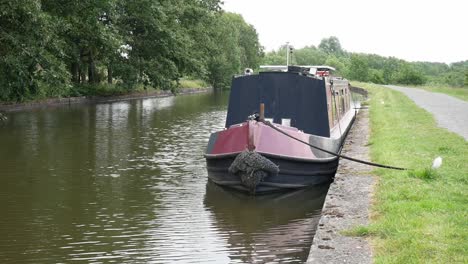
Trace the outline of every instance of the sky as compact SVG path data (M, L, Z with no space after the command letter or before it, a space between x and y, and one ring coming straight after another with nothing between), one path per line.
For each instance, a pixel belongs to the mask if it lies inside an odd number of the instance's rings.
M450 63L459 61L468 60L468 0L367 0L236 0L224 0L223 10L241 14L246 22L254 26L259 34L260 42L268 52L289 42L296 48L301 48L308 45L318 46L322 39L335 35L340 41L342 48L351 52L371 53L386 56L391 56L410 61L425 61Z

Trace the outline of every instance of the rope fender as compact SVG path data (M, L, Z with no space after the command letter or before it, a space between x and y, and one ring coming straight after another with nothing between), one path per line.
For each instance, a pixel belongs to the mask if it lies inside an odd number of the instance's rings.
M271 161L258 153L254 151L245 150L238 155L237 156L228 169L229 173L234 174L240 176L242 184L248 188L251 194L255 194L256 186L265 178L270 175L274 176L279 173L279 167Z

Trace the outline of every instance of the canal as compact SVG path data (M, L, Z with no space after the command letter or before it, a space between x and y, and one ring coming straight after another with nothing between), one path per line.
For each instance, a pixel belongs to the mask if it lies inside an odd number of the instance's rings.
M193 95L125 101L93 105L77 105L53 107L8 113L8 121L0 126L0 263L244 263L263 262L303 263L307 258L328 186L288 193L254 197L227 190L208 182L203 153L210 133L224 127L228 94L198 94Z

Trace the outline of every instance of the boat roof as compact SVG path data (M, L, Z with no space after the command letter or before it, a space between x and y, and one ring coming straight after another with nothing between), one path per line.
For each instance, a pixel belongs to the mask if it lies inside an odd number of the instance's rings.
M333 67L325 65L320 65L316 66L303 66L306 67L315 68L315 69L323 71L335 71L337 70Z
M294 65L302 68L315 69L318 71L335 71L336 69L330 66L324 65ZM260 69L272 71L284 71L284 72L288 71L288 66L286 65L262 65L261 64Z

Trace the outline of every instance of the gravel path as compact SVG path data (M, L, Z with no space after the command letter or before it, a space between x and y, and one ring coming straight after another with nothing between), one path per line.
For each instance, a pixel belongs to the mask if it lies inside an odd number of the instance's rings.
M307 263L332 264L345 263L368 264L372 263L372 256L371 249L367 240L362 237L344 236L341 231L349 230L357 226L366 226L369 222L369 209L371 202L372 191L376 180L371 174L372 167L342 159L341 158L335 180L331 185L322 211L322 215L312 244ZM369 124L368 111L363 110L359 112L357 118L346 139L342 154L365 160L370 160L369 153L369 149L367 145L369 137Z
M406 95L418 105L427 111L433 114L439 126L447 129L463 137L468 141L468 102L444 94L429 92L421 89L413 88L408 88L390 85L386 85L386 87L402 92Z

